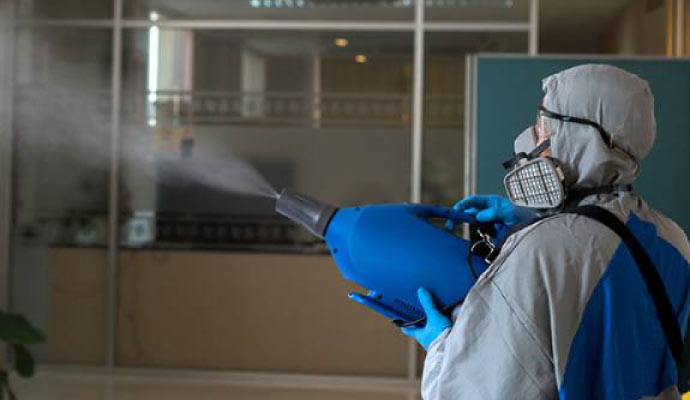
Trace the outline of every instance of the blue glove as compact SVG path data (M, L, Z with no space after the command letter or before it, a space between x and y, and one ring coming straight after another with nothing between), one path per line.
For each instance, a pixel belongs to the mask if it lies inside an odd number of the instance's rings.
M413 326L401 328L403 333L413 338L427 350L433 341L444 331L452 326L451 321L446 317L436 308L434 300L430 292L423 288L419 288L417 292L419 300L427 317L425 327L419 327Z
M517 224L534 217L534 213L529 209L516 206L510 202L507 198L496 195L478 195L467 197L456 204L453 208L456 211L464 211L474 215L479 222L494 222L502 224L509 228Z

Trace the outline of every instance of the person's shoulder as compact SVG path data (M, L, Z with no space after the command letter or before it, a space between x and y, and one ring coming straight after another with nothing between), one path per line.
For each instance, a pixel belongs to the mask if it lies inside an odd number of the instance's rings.
M496 281L508 282L528 276L536 280L543 279L554 274L580 274L592 269L603 270L614 253L619 241L614 232L605 228L598 222L586 217L574 214L562 213L542 219L512 235L503 246L499 255L490 268L489 278Z
M690 243L688 240L686 232L673 220L669 217L665 215L660 211L652 207L642 199L638 197L638 204L632 211L637 218L647 223L653 224L659 237L670 244L683 254L686 259L690 262Z
M565 248L577 252L583 250L590 250L598 244L605 243L616 235L608 229L603 229L600 223L592 219L572 213L560 213L542 219L512 235L506 243L505 251L512 253L548 254L555 251L561 253Z

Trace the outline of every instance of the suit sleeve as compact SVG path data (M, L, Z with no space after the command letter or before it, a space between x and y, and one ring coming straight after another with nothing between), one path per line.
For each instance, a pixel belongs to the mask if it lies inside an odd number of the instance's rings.
M446 331L430 345L425 362L422 380L422 395L424 400L465 399L505 399L509 398L532 399L547 399L556 398L558 394L554 374L553 364L543 343L531 333L533 329L519 310L512 306L498 285L490 278L483 276L469 293L451 329Z

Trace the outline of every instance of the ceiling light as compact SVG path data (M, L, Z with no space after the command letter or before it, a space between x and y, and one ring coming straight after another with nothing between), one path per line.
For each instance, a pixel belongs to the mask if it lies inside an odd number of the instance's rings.
M154 11L152 11L149 16L150 21L156 22L157 21L161 18L160 17L158 13Z
M334 44L338 47L347 47L349 42L347 38L340 37L335 39L334 40Z
M367 62L367 56L363 54L359 54L355 56L355 62L362 64Z

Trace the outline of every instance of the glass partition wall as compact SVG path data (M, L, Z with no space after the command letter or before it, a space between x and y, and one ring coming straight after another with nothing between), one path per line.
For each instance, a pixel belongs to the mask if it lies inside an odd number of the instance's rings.
M456 1L452 0L247 0L228 2L204 0L102 0L96 1L0 0L5 47L2 76L10 94L0 102L4 114L2 160L12 159L4 190L10 197L1 214L12 219L5 243L12 251L0 271L10 271L8 289L11 310L22 313L46 332L48 341L31 349L43 366L68 365L112 370L183 371L200 374L204 370L252 373L259 383L285 373L306 376L301 389L328 388L334 377L346 379L346 390L362 393L384 382L394 399L417 395L420 357L417 346L383 320L346 300L346 292L358 289L343 281L321 244L273 213L269 191L289 187L339 205L379 202L421 201L448 205L464 195L465 54L480 52L536 52L537 0Z

